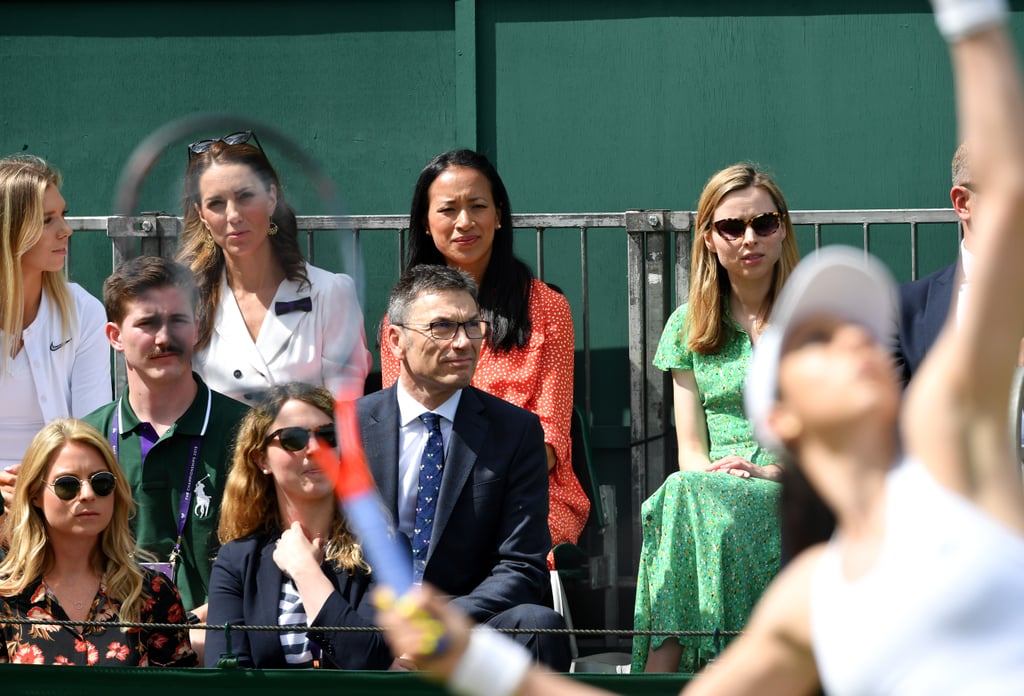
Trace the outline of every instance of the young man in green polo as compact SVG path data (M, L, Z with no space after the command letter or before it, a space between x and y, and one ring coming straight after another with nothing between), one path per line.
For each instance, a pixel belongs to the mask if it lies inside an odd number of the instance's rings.
M133 523L139 547L157 556L158 568L175 580L192 623L205 622L210 569L218 548L217 521L222 491L232 454L237 426L247 409L244 405L210 389L190 367L197 329L194 313L196 294L191 275L185 267L160 257L139 257L123 263L103 284L103 298L108 320L105 332L112 347L124 356L128 384L119 398L84 418L107 436L130 483L137 510ZM205 632L192 631L193 646L201 658Z

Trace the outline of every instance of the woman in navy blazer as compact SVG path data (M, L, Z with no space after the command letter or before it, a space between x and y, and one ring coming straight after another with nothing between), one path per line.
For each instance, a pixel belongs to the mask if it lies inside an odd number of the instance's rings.
M373 609L369 601L370 569L338 509L330 479L315 464L309 455L318 447L336 445L332 397L324 388L295 383L271 388L262 402L243 418L224 494L218 532L222 545L210 575L209 624L344 626L373 627ZM256 668L321 667L344 669L387 669L394 660L379 632L321 632L314 629L306 632L235 631L232 635L232 652L237 656L239 666ZM209 631L205 666L214 666L226 648L224 631Z

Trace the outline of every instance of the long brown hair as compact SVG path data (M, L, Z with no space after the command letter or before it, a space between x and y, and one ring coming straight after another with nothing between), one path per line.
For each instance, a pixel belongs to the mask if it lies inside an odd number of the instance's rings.
M191 155L186 172L184 188L184 223L177 261L189 266L196 279L200 298L197 314L198 333L197 350L206 346L211 338L219 300L222 274L225 266L224 252L213 240L199 215L200 204L199 179L214 164L243 164L258 176L268 192L273 184L277 190L277 204L269 220L278 226L278 232L268 238L275 258L289 280L308 282L304 258L298 244L296 215L286 201L279 177L261 148L247 142L230 145L218 140L202 153Z
M771 177L751 163L738 163L717 172L707 181L699 200L693 237L687 317L683 329L690 350L704 354L716 354L728 339L731 329L724 320L725 305L731 293L728 275L715 254L710 251L705 243L705 236L711 232L714 213L726 195L751 187L761 188L769 194L782 218L786 233L780 258L776 265L773 283L760 314L762 323L769 316L774 302L787 278L799 260L799 253L786 202L780 189Z
M224 544L260 531L269 532L282 529L283 521L280 516L274 477L262 473L262 461L270 428L283 406L290 401L300 401L315 407L333 420L334 399L325 388L301 383L290 383L272 387L261 401L248 412L241 422L230 471L225 484L218 529L218 539ZM370 568L363 556L361 548L336 505L330 536L327 540L325 557L339 568L352 572L359 569L369 572Z

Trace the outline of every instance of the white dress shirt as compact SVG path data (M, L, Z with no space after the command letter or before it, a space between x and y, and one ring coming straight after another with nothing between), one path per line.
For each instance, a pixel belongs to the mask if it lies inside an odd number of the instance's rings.
M963 240L960 241L960 267L959 284L956 296L956 318L958 326L962 319L966 305L966 300L971 270L974 263L973 255L966 247Z
M398 498L399 530L411 540L413 533L421 457L427 441L428 432L425 424L418 417L430 411L412 397L403 387L400 380L396 386L397 398L399 410L399 467ZM460 389L452 397L431 412L440 415L440 424L446 460L453 429L453 422L461 397Z

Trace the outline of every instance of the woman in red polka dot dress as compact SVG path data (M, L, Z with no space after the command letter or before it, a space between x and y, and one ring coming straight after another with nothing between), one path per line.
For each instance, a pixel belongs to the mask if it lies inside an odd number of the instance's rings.
M550 505L549 522L553 545L577 541L589 514L589 502L572 469L569 431L573 404L574 330L569 305L562 294L532 276L530 269L513 254L512 215L508 194L494 167L483 155L469 150L455 150L438 155L421 171L414 193L410 218L408 267L425 263L455 266L471 274L478 284L481 313L491 324L491 331L482 348L472 385L537 414L544 430L549 468ZM396 381L400 369L395 358L385 351L381 354L383 386L388 387Z

